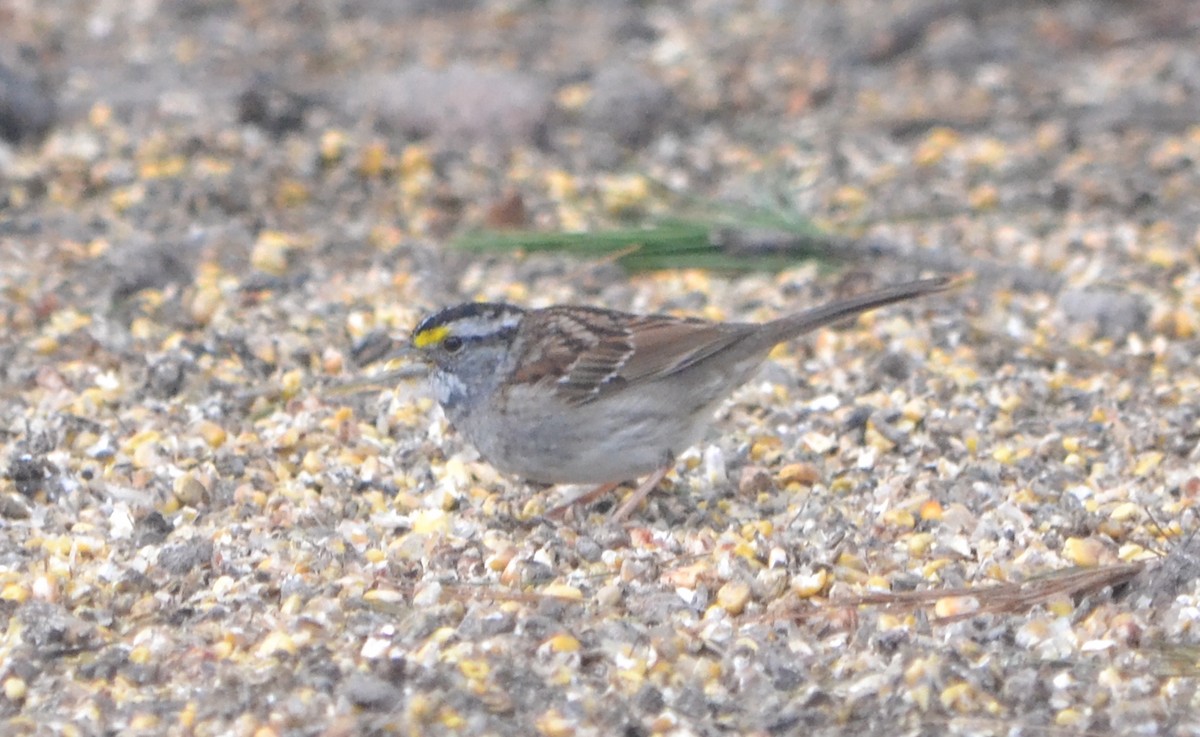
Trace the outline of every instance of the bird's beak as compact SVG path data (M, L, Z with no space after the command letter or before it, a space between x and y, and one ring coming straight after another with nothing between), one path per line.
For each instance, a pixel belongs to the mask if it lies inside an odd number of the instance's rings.
M423 353L417 349L408 341L398 342L385 336L376 336L357 345L352 349L356 363L360 366L382 362L386 364L382 373L359 377L337 383L328 387L325 391L332 395L353 394L368 391L378 391L394 386L397 381L424 377L428 374L429 366Z
M383 330L373 331L356 342L351 349L351 355L355 364L361 367L381 362L390 362L400 360L408 362L417 361L423 361L424 355L408 340L397 340Z
M426 355L414 346L410 341L404 341L393 345L392 349L383 355L379 360L386 362L390 362L399 360L408 361L423 361Z
M428 373L429 363L428 355L423 351L417 348L409 341L405 341L393 345L392 349L383 355L377 360L385 364L388 373L403 377L423 376Z

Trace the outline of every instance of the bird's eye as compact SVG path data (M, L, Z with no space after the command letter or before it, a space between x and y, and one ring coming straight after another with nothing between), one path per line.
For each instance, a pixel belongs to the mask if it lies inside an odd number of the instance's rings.
M463 339L460 337L451 335L445 338L442 342L442 348L449 353L454 353L460 350L463 346Z

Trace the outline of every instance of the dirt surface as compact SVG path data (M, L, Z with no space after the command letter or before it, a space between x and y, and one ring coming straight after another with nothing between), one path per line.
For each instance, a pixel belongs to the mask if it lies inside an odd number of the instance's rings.
M593 3L351 0L314 2L0 1L0 684L0 733L237 735L1200 734L1200 554L1196 540L1200 452L1200 5L1189 0L1018 2L803 2ZM563 494L496 474L448 426L421 383L354 364L372 336L402 336L428 310L475 297L541 305L564 301L756 321L848 292L934 273L969 275L956 291L879 312L787 347L714 418L712 433L624 525L606 523L611 501L545 520ZM626 226L690 208L766 208L812 219L856 245L838 270L806 264L778 274L624 273L613 265L554 257L470 256L449 247L456 235L487 225L557 231Z

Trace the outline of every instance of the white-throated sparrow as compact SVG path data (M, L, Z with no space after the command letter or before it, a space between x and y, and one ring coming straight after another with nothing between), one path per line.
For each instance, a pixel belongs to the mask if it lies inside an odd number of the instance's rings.
M497 469L533 481L555 484L601 484L587 499L628 480L652 474L612 516L619 520L643 499L672 466L676 455L700 440L717 405L751 377L775 345L825 325L882 306L941 291L949 285L949 279L935 278L895 285L759 324L715 322L662 315L638 315L579 305L529 309L501 303L469 303L447 308L422 320L414 329L407 349L432 365L431 378L435 394L452 425Z

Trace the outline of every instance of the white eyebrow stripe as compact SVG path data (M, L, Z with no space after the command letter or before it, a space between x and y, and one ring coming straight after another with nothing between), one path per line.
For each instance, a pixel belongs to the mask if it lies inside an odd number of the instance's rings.
M452 323L448 326L452 334L465 339L485 337L513 329L517 326L520 320L520 314L505 315L500 321L489 320L474 317L461 319Z

